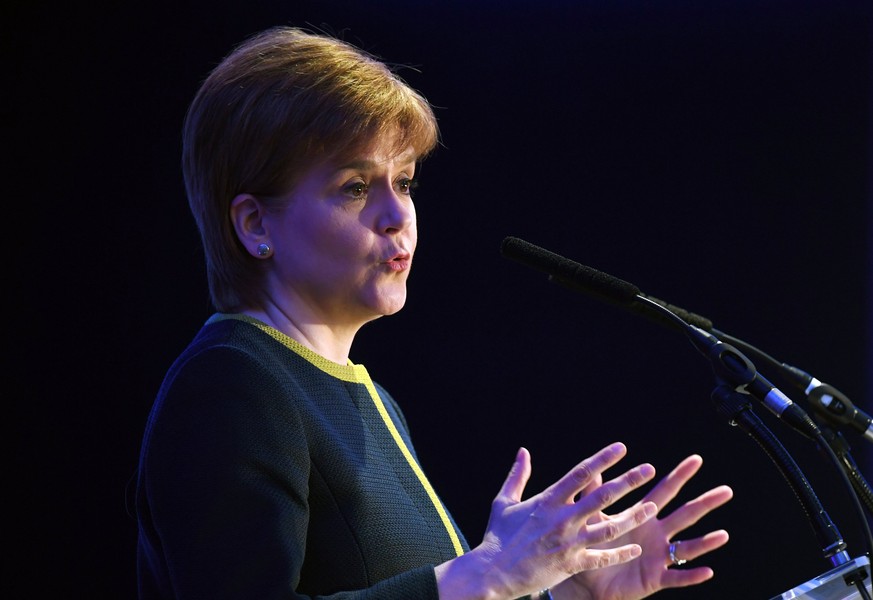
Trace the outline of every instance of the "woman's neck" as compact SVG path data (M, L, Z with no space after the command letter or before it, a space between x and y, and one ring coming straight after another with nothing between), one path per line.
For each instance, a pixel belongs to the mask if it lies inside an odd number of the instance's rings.
M351 346L359 327L351 327L333 326L306 318L296 318L287 311L273 305L263 307L242 309L241 313L258 320L283 333L314 352L327 359L342 365L348 364Z

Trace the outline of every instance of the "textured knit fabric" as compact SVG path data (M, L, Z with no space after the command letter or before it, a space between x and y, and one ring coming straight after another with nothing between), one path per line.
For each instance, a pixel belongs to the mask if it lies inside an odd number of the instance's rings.
M285 599L329 596L338 599L438 599L433 566L467 551L469 547L419 469L402 413L384 389L372 382L362 365L337 365L313 353L287 336L253 319L216 316L209 320L167 373L148 420L141 453L136 500L139 526L138 563L140 599Z

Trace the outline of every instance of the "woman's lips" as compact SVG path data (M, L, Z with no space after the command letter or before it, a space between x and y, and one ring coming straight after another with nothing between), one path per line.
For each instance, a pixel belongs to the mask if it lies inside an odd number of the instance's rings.
M411 264L411 255L407 253L399 253L384 263L393 271L398 272L408 270Z

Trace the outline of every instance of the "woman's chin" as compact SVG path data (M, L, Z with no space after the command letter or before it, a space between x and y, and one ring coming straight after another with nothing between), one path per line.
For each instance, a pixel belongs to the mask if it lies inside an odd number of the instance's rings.
M406 292L404 288L401 294L400 292L391 295L383 296L379 299L378 306L378 310L379 316L386 316L395 314L403 308L406 302Z

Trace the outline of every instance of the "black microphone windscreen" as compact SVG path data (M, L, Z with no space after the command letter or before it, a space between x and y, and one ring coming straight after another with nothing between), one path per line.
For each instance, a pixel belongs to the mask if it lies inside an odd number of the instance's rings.
M510 236L503 239L501 246L501 255L549 274L552 280L567 287L599 296L604 299L623 304L634 302L640 291L638 287L628 282L576 262L518 238Z

